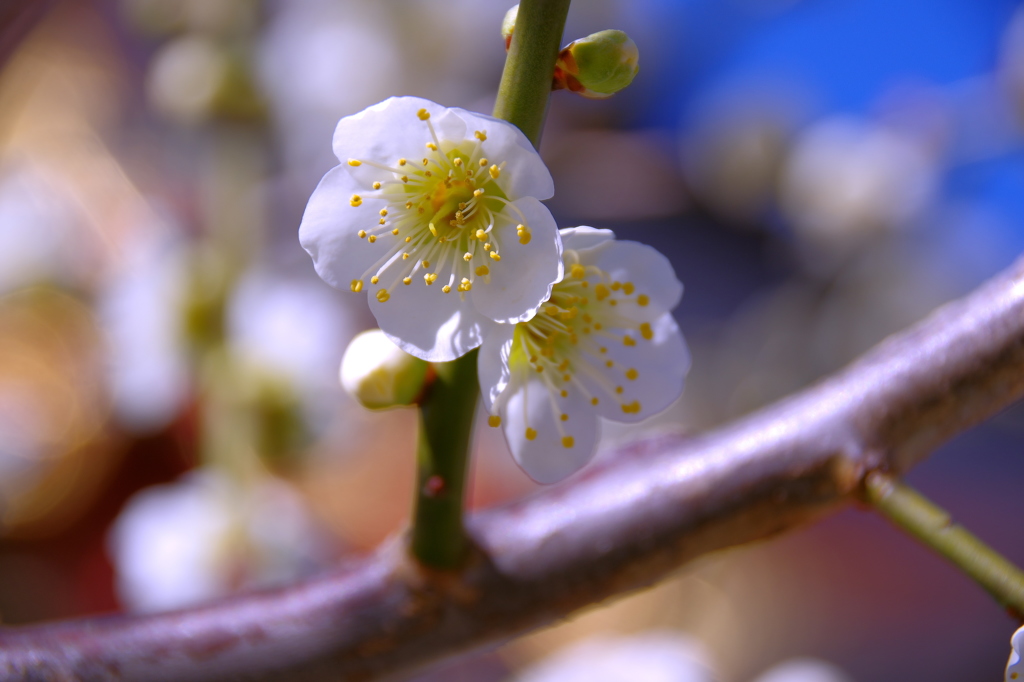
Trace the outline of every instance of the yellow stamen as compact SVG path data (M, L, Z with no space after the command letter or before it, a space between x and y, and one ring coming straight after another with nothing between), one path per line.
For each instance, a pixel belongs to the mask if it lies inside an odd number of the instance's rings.
M360 280L356 279L351 281L350 286L351 291L357 293L361 291L364 283Z
M501 419L499 415L490 415L488 418L488 425L492 427L499 427L501 424Z

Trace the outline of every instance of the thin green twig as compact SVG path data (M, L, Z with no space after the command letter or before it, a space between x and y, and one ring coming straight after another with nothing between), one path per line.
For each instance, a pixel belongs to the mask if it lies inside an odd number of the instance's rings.
M942 555L979 584L1017 619L1024 620L1024 573L1001 555L963 527L953 523L949 513L936 506L919 493L892 477L880 472L872 472L865 478L866 499L893 523Z

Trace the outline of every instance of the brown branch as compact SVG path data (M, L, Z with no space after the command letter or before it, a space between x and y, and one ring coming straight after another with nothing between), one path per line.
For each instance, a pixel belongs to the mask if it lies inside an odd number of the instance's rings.
M687 561L708 552L775 534L833 510L857 494L866 472L878 468L903 472L947 439L995 413L1024 394L1024 259L971 295L943 307L921 323L889 339L842 372L802 392L725 427L694 439L660 438L629 445L608 463L523 501L475 515L469 529L478 546L473 563L460 574L430 574L410 564L399 542L321 577L281 590L239 596L193 610L144 617L116 616L5 630L0 633L0 680L274 680L361 679L414 666L549 624L584 606L656 582Z

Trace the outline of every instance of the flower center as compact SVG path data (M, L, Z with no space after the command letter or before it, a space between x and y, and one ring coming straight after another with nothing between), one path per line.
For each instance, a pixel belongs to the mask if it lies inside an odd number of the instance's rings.
M638 323L622 311L629 306L646 307L651 301L647 294L637 292L633 283L613 280L609 274L597 267L580 265L575 251L565 251L566 278L554 285L550 298L530 321L518 324L515 329L509 363L513 376L533 372L538 374L547 387L564 447L572 447L572 437L567 435L563 426L569 417L559 407L556 396L564 399L576 391L593 407L603 400L611 400L619 404L624 414L640 413L641 405L635 391L626 387L640 377L638 370L613 360L609 349L614 344L639 351L637 339L650 341L655 334L649 322ZM527 439L537 432L527 425Z
M463 299L477 281L490 282L490 269L500 262L502 250L510 239L509 225L516 225L516 238L520 244L528 244L532 236L526 219L507 197L497 182L505 162L495 163L483 156L482 144L487 138L486 131L475 131L473 138L455 141L439 139L426 110L421 109L416 115L429 133L426 156L419 161L400 157L392 167L367 160L349 159L350 166L370 165L383 171L381 178L372 182L367 198L385 200L386 206L379 211L379 219L358 230L358 236L371 246L382 240L380 257L360 278L352 281L351 290L361 291L367 278L374 285L381 284L375 295L379 302L388 301L391 291L400 284L408 286L420 277L428 287L440 279L443 283L439 290L446 294L455 288ZM349 203L355 210L363 207L363 195L353 195Z

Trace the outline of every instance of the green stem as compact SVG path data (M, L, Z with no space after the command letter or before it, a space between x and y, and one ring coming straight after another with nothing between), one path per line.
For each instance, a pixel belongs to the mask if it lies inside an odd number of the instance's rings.
M470 440L477 394L477 355L474 351L452 362L434 364L437 376L429 392L421 404L417 460L418 469L411 542L412 553L424 564L439 569L457 568L465 557L468 545L463 526L463 512ZM493 115L519 127L536 147L539 141L564 25L570 0L524 0L521 4Z
M996 601L1019 619L1024 619L1024 573L1001 555L963 527L953 523L949 514L912 489L894 478L879 472L873 472L866 477L866 499L893 523L942 555L973 579L994 597Z
M516 23L500 84L493 116L509 121L521 129L537 148L539 143L555 68L570 0L522 0L519 7Z
M454 568L465 555L466 541L462 520L470 440L477 394L477 350L454 361L435 364L436 377L426 400L421 404L417 460L417 485L412 536L412 552L425 564L437 568Z

